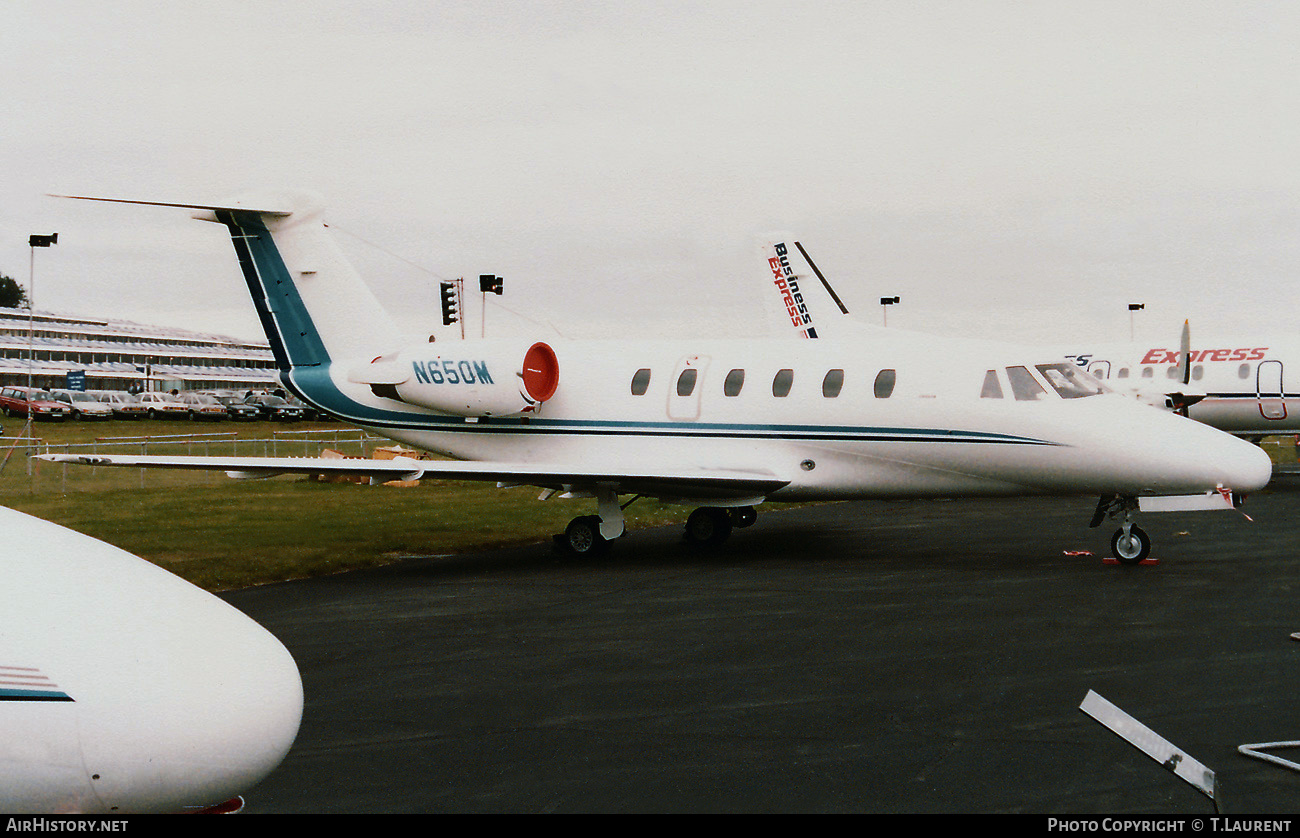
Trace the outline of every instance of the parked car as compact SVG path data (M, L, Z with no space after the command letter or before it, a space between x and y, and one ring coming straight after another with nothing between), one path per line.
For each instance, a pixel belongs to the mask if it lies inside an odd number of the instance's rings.
M208 420L219 421L230 418L226 408L214 396L196 392L188 392L180 394L180 401L185 405L189 419L194 420L204 419Z
M235 395L220 393L211 396L218 402L223 405L230 419L235 420L257 420L262 416L258 405L248 404Z
M54 399L69 405L73 418L84 420L108 420L113 418L113 410L110 406L100 401L87 392L62 389L49 391Z
M308 421L333 421L334 417L330 414L319 411L314 407L303 402L295 396L291 394L285 396L285 400L291 405L303 408L304 412L304 418Z
M98 394L101 401L110 406L115 418L124 419L138 419L148 415L147 408L141 404L135 395L125 391L106 391Z
M33 420L50 421L62 421L72 414L69 405L55 401L49 392L25 386L0 387L0 407L7 416L27 416L30 410Z
M139 395L139 401L145 408L149 418L184 418L188 416L187 408L177 397L167 393L157 392L146 392Z
M260 410L261 418L279 421L298 421L304 419L305 411L303 407L291 405L284 399L278 396L267 394L252 394L245 399L245 403L255 405Z

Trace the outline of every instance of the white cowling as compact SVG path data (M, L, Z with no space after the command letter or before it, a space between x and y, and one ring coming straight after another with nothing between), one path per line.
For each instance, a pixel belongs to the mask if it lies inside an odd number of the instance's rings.
M354 372L349 378L366 383L379 395L454 415L484 417L529 414L554 395L559 383L558 361L554 352L547 343L492 340L421 344L402 351L395 357L381 358Z

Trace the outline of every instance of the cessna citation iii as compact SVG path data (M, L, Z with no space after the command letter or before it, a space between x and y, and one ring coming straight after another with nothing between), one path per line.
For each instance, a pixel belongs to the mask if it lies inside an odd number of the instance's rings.
M577 554L599 551L624 532L624 507L642 495L694 506L685 535L693 543L717 544L756 519L755 507L765 501L1039 495L1099 496L1093 526L1109 515L1122 521L1111 543L1121 561L1137 563L1150 551L1150 539L1133 521L1133 512L1146 509L1231 508L1241 494L1262 488L1272 475L1269 457L1245 441L1116 394L1071 362L1041 350L867 328L834 339L688 340L448 339L407 341L345 259L310 198L289 195L210 205L95 199L193 209L196 218L225 224L287 390L322 411L411 446L452 456L456 461L278 458L46 455L47 459L84 464L218 469L243 478L288 473L361 473L376 479L434 477L541 486L544 496L594 497L598 514L574 518L558 541ZM803 338L818 338L793 270L781 254L774 256L772 282L792 327Z
M279 766L297 735L303 707L302 682L292 657L274 636L228 603L146 561L96 539L10 509L0 508L0 528L6 534L0 597L0 812L44 814L169 813L239 810L242 794Z

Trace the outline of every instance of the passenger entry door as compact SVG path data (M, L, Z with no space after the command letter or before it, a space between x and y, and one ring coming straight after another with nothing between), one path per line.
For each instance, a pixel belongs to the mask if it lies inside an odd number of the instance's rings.
M1111 369L1111 365L1109 361L1103 360L1097 360L1090 363L1086 370L1095 377L1104 380L1110 378Z
M1287 415L1283 386L1283 371L1282 362L1277 360L1261 361L1257 369L1257 393L1259 410L1264 418L1271 420L1285 419Z

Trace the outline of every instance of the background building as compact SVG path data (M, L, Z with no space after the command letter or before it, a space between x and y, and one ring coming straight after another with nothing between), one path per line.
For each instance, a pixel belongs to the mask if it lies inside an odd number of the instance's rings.
M169 390L272 387L277 383L275 365L268 344L124 321L65 316L34 311L30 319L26 309L0 308L0 385L27 385L30 376L32 385L44 388L68 388L69 373L84 375L84 390Z

